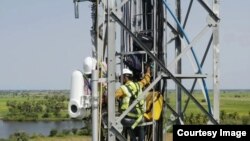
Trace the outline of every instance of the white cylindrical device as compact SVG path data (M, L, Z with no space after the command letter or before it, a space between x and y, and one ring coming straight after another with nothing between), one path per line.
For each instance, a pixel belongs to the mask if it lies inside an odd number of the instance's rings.
M83 98L84 94L84 84L83 75L80 71L76 70L72 73L71 82L71 86L70 99L68 107L69 116L72 118L82 118L84 117L84 113L85 109L83 108L84 106Z

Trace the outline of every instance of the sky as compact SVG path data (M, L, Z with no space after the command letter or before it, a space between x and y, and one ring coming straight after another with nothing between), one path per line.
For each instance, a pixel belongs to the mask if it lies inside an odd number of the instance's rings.
M86 2L80 3L79 8L80 19L74 19L74 13L73 0L42 0L38 1L30 0L1 0L0 3L0 90L5 90L30 89L34 90L41 89L70 89L70 82L72 70L82 70L82 63L84 58L91 55L91 47L90 30L91 24L90 11L90 3ZM221 16L220 26L220 89L250 89L250 81L249 77L250 67L250 17L249 0L220 0L220 18Z

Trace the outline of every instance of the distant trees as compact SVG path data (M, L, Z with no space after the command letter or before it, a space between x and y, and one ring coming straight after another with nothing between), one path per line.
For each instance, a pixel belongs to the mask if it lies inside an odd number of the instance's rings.
M62 114L61 113L64 109L65 111L67 106L66 101L67 99L65 95L53 95L49 96L47 95L40 99L34 99L30 98L30 96L27 97L27 100L21 101L10 101L12 100L7 101L6 105L8 108L8 114L6 118L12 120L36 120L39 118L45 119L46 118L51 118L53 114L53 117L60 118Z
M189 115L184 115L185 119L185 123L188 124L206 124L208 121L208 117L204 115L199 113L197 114L195 114L191 112Z
M18 131L10 135L8 139L4 139L0 138L0 141L21 141L38 140L61 140L59 139L52 139L54 138L48 139L51 137L63 137L61 138L68 136L90 136L91 134L91 130L87 129L85 129L81 128L81 129L74 128L72 129L66 129L60 130L56 129L52 129L47 137L41 134L36 134L30 135L27 133L23 131ZM83 139L84 141L84 138Z
M12 141L28 141L29 139L29 135L27 133L23 132L17 132L15 133L11 135L10 134L9 140Z
M240 116L239 113L236 112L228 113L226 111L222 110L221 112L220 110L220 124L226 124L235 125L239 125L243 124L246 125L250 124L250 113L249 111L249 115ZM185 115L184 113L184 120L185 124L207 124L209 120L207 116L199 113L195 114L191 112L189 115Z
M60 112L64 109L66 109L66 105L64 103L65 99L66 101L66 96L62 95L61 96L57 95L54 95L50 97L45 97L47 98L45 103L45 111L48 115L48 113L54 113L52 114L56 117L60 117L61 116Z
M227 124L236 125L234 124L238 125L236 124L240 125L238 124L249 125L250 123L250 114L248 115L246 115L240 116L238 112L226 113L227 112L223 110L219 112L221 113L220 114L221 124Z

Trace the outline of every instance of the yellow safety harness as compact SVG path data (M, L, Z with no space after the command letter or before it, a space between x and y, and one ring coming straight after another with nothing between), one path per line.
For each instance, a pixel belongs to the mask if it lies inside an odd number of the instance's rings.
M142 90L141 89L139 83L134 83L136 82L129 81L128 83L122 86L121 87L121 88L125 94L125 96L122 101L122 103L121 110L124 111L130 106L135 99L137 99ZM141 121L143 117L144 111L144 100L141 100L127 115L128 117L135 118L136 120L134 124L133 124L131 128L134 129Z

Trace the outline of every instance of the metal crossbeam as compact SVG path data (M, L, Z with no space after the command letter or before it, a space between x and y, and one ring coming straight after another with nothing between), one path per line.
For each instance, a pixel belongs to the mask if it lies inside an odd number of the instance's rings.
M199 108L200 108L203 113L206 114L211 121L212 123L217 124L219 124L218 123L209 112L207 112L205 108L195 99L183 85L179 82L177 78L174 77L174 76L165 66L157 57L153 55L147 47L126 27L116 15L112 12L111 12L110 16L124 29L125 29L134 40L141 48L147 52L147 53L156 63L162 70L165 73L182 89L191 99L197 106Z

